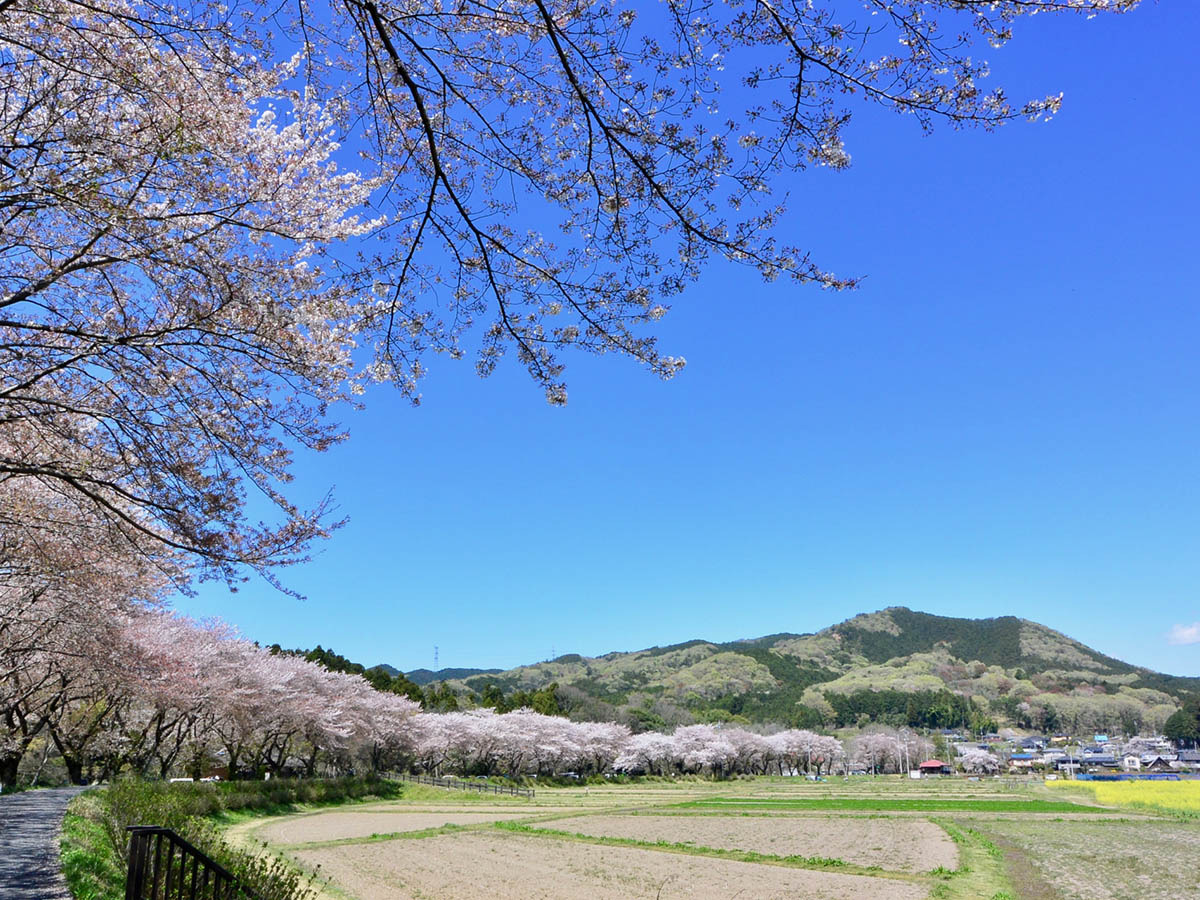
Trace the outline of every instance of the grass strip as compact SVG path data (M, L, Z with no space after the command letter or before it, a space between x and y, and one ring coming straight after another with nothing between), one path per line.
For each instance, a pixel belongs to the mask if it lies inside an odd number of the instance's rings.
M858 810L901 812L989 812L1060 813L1097 812L1095 807L1060 801L1028 800L974 800L887 798L863 798L830 797L824 798L761 799L745 798L718 798L684 801L676 807L702 809L751 807L760 809L853 811Z
M62 871L71 895L76 900L121 900L125 892L125 870L114 857L107 833L97 820L99 799L89 793L84 793L72 800L65 815L60 840L60 856Z
M929 900L1015 900L1016 896L1005 865L1004 853L983 835L971 828L961 828L947 821L931 818L930 821L942 828L958 847L960 855L959 865L955 870L937 869L932 873L937 879L929 895Z

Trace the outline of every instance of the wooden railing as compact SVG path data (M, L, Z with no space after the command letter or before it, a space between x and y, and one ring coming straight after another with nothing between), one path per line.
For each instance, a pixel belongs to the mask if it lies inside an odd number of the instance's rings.
M156 826L134 826L127 829L130 833L129 865L126 883L125 900L259 900L256 894L238 883L235 877L214 860L170 829Z
M429 776L394 773L390 777L397 780L430 785L454 789L487 793L517 796L521 796L532 799L535 795L535 790L502 785L452 778L441 778Z

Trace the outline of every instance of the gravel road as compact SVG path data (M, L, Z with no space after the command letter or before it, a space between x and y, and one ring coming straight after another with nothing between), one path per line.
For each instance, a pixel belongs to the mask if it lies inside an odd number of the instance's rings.
M68 802L84 788L71 787L54 789L36 790L0 797L0 900L69 900L69 895L59 867L59 837L63 815Z

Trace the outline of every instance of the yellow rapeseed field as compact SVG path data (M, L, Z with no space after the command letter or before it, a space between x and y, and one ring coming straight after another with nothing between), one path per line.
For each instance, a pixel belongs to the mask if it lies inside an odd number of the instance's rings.
M1099 803L1158 811L1179 813L1192 816L1200 816L1200 781L1136 781L1110 782L1063 781L1047 783L1051 787L1089 790Z

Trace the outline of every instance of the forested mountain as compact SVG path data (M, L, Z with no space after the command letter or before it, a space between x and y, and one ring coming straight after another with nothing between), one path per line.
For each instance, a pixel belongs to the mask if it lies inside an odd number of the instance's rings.
M460 706L496 705L496 698L542 690L555 683L560 704L572 718L627 721L636 728L657 728L689 721L777 722L788 725L842 727L877 721L918 726L990 728L1007 724L1042 730L1159 730L1184 699L1200 696L1200 678L1171 676L1126 664L1038 623L1012 617L973 619L942 617L896 607L852 618L813 634L781 634L720 644L698 640L632 652L616 652L593 658L573 654L510 670L442 678L440 698L457 694Z
M443 668L435 671L425 668L418 668L405 673L410 680L419 685L426 685L432 682L462 679L475 675L499 673L503 670L496 668ZM391 669L390 665L380 667Z

